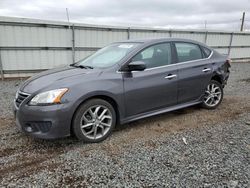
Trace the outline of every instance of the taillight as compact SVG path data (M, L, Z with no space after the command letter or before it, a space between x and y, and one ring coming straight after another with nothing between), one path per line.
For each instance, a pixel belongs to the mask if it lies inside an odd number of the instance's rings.
M230 68L231 66L232 60L231 59L227 59L226 62L226 63Z

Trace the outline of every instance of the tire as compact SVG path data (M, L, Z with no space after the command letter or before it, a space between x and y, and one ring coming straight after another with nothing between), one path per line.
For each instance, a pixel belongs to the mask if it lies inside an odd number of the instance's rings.
M72 122L72 129L74 134L77 138L79 140L92 143L100 142L104 140L110 135L116 124L116 114L114 109L112 105L106 101L101 99L92 99L85 102L81 105L80 106L76 112Z
M202 99L202 104L200 105L204 108L209 109L214 109L218 107L222 101L223 97L223 88L221 84L217 81L213 80L211 80L206 88L205 93Z

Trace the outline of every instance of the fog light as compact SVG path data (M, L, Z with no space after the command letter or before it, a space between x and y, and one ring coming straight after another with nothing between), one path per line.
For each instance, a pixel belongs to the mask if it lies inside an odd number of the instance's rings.
M33 131L32 127L28 126L25 128L26 132L33 132Z

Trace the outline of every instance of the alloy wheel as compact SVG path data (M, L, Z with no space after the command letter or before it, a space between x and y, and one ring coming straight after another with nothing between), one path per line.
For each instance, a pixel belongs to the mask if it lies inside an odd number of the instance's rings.
M210 83L207 87L205 93L204 99L203 99L205 104L210 107L213 107L217 105L220 101L222 96L222 92L220 87L214 83Z
M83 114L81 118L80 125L81 130L84 135L88 138L94 140L99 139L106 135L109 131L111 127L113 119L112 116L112 114L108 108L102 105L94 105L96 106L92 106L86 110Z

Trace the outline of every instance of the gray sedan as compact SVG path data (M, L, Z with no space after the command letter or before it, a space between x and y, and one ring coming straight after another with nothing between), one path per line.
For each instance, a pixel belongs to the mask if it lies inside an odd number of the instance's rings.
M172 39L157 39L137 40L113 43L101 49L92 55L80 61L70 65L46 71L29 78L18 90L14 102L14 113L18 127L24 132L38 138L49 139L74 135L79 139L88 142L98 142L103 140L110 135L116 124L122 124L150 116L175 110L199 104L208 109L214 109L220 104L223 98L223 89L229 76L229 70L230 64L228 59L214 50L201 43L190 40L170 38Z

